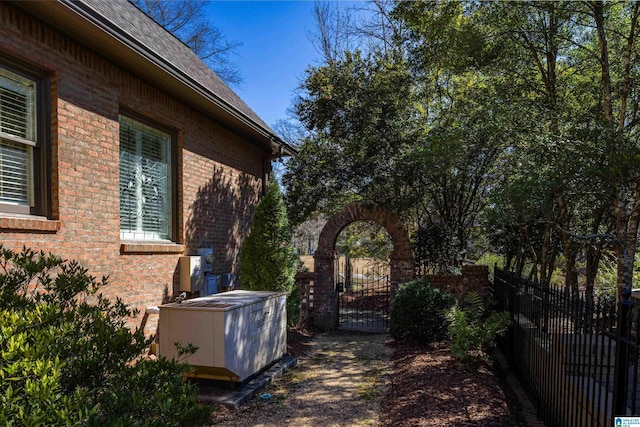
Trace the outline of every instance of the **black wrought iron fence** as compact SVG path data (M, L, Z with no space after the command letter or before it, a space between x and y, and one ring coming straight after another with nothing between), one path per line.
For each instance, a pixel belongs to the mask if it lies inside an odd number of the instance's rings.
M548 426L570 427L597 426L612 426L616 416L640 416L640 397L638 368L640 325L637 310L633 310L628 294L623 302L617 304L607 296L587 298L584 293L569 293L546 284L533 283L510 272L496 268L494 272L494 295L499 309L511 312L512 323L507 334L499 341L499 345L523 383L538 411L538 416Z

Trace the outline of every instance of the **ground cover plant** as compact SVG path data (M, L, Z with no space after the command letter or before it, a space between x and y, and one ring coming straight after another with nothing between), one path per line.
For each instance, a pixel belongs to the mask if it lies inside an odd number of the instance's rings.
M209 424L210 410L197 404L195 389L181 380L181 374L189 367L167 359L151 360L142 357L150 342L141 331L128 328L126 323L135 313L119 299L111 301L100 294L100 289L107 285L107 277L99 281L75 261L65 261L54 255L25 248L19 253L0 246L0 402L0 425L103 425L140 426L155 425L172 426Z
M446 317L449 322L448 329L452 354L463 362L468 367L476 366L481 361L486 361L488 357L487 350L495 344L495 338L505 333L510 322L510 314L506 312L491 312L486 314L485 304L477 292L472 291L466 295L464 307L456 304L446 312Z

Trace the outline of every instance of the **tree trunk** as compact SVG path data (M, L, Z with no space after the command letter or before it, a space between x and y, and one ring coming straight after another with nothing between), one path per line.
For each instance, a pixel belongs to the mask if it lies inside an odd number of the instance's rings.
M548 269L546 277L543 282L550 283L555 269L557 254L558 256L558 250L555 244L554 247L551 251L551 254L549 258Z
M636 248L639 216L638 210L640 198L638 182L628 182L625 176L620 176L617 184L618 188L614 206L615 212L615 228L616 236L615 251L617 263L617 276L618 298L619 300L623 288L632 288L633 271ZM613 114L612 87L605 21L605 5L601 0L589 4L595 22L600 53L599 59L601 71L603 118L605 123L607 158L610 167L615 166L619 157L624 155L621 145L623 141L617 137L622 134L623 128L616 129ZM638 9L636 8L632 17L631 31L635 31L635 25L638 15ZM621 105L626 107L626 99L628 95L623 89L620 101ZM625 111L619 111L623 127ZM627 39L628 43L633 43L633 32ZM623 75L623 82L626 82L630 75ZM625 74L631 69L625 65ZM627 49L632 49L632 45L628 44Z
M527 240L527 236L526 229L522 228L518 241L516 257L515 273L517 276L521 276L524 268L525 260L525 253L524 244Z
M539 263L540 267L539 276L540 283L544 283L550 279L550 273L548 272L550 267L551 240L552 222L550 217L545 224L543 235L543 241L542 246L540 252Z
M577 275L575 270L576 258L576 254L569 233L563 231L561 234L562 246L563 255L565 259L565 278L564 285L566 289L571 289L577 285ZM569 211L563 196L562 195L557 198L560 214L559 212L560 225L563 230L569 230L571 221Z
M619 200L616 207L616 242L617 274L618 300L620 300L623 288L631 289L633 284L633 279L634 265L638 233L638 227L640 223L640 200L636 197L636 199L627 203L623 200ZM638 195L638 189L636 184L633 192L634 196Z
M594 293L594 286L602 253L602 243L598 242L587 242L586 248L585 287L585 291L587 296L593 297ZM598 208L594 213L594 217L591 230L593 234L597 234L600 228L604 212L604 208Z

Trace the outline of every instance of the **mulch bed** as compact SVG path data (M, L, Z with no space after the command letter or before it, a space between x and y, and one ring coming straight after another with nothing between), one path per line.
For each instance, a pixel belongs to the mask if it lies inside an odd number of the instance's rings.
M464 368L459 361L452 356L447 343L436 343L426 346L415 346L396 343L392 363L392 373L389 378L390 384L382 403L381 414L381 425L388 426L460 426L505 427L524 426L519 410L518 402L502 377L499 367L488 363L481 364L472 370Z
M487 427L508 427L527 426L520 411L520 403L505 381L503 372L497 363L483 363L471 370L464 368L458 360L452 357L447 343L435 343L424 347L393 342L394 352L391 363L391 371L388 377L389 383L381 404L380 426L464 426ZM288 353L303 358L308 352L313 334L306 330L291 330L288 337Z
M313 338L313 332L304 328L289 328L287 332L287 353L300 358L306 356L309 352L311 348L311 342Z

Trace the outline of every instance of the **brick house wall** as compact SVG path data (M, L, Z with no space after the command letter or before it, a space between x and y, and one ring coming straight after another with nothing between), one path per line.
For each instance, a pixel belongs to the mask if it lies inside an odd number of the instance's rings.
M54 29L7 3L0 3L0 55L43 70L50 76L51 122L52 217L47 219L0 215L0 240L6 248L19 249L23 246L50 251L66 259L76 259L95 276L109 275L109 286L102 291L109 297L120 296L126 303L143 310L133 326L140 325L145 307L160 304L177 291L178 260L181 255L194 254L197 247L214 247L215 273L233 272L237 274L240 244L247 233L255 205L260 197L266 157L265 151L153 86ZM176 133L178 141L177 240L174 245L144 246L120 243L119 194L119 132L118 115L123 110L133 112ZM155 320L147 323L147 334L155 331Z

